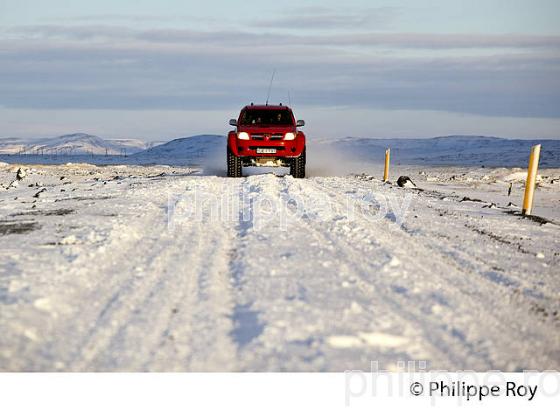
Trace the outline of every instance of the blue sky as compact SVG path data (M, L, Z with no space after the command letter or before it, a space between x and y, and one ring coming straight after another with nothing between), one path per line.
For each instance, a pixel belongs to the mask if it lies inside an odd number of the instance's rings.
M79 130L111 138L134 137L155 140L201 133L226 133L228 120L247 102L263 102L272 69L278 70L270 101L286 103L290 98L298 117L307 119L306 131L312 136L424 137L451 134L478 134L511 137L560 138L560 2L551 0L391 1L285 1L276 3L251 0L240 2L210 0L202 2L171 0L75 1L0 0L0 136L13 137L49 136Z

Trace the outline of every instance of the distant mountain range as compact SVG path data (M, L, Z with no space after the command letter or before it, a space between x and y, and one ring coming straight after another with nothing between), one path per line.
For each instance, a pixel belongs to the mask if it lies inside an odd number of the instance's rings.
M308 159L313 162L336 161L370 163L382 163L386 148L391 148L391 156L393 164L460 165L468 166L472 165L496 167L526 167L531 145L542 144L540 167L560 167L560 140L524 140L477 136L467 136L457 135L422 139L382 139L347 137L343 138L327 139L308 138ZM120 161L130 163L180 165L211 165L221 166L225 161L226 137L218 135L201 135L175 139L165 143L154 144L132 139L124 140L107 140L87 134L72 134L64 136L26 142L18 139L0 139L0 153L2 161L41 162L35 154L43 154L46 163L66 161L68 156L95 155L88 162L100 163ZM10 158L3 154L18 154L32 154ZM125 152L128 158L121 158ZM59 158L53 159L54 154Z
M560 140L518 140L479 136L465 136L459 135L421 139L381 139L348 137L336 139L308 139L308 159L313 162L328 161L353 161L365 163L383 163L385 150L390 147L392 162L396 164L456 165L473 166L471 165L498 167L527 167L531 145L542 144L540 167L560 167ZM179 138L134 155L130 158L135 161L173 165L188 165L224 161L226 141L225 136L211 135L199 135L194 137Z
M10 138L0 139L0 154L18 154L59 155L63 156L74 155L116 155L133 154L149 148L151 144L140 140L132 139L123 139L107 140L96 136L83 133L75 133L52 138L48 138L29 140Z
M392 161L404 164L457 165L479 165L499 167L526 167L531 147L537 144L542 144L540 160L540 167L560 167L560 140L526 140L479 136L468 136L458 135L423 139L378 139L350 137L332 140L322 140L320 144L322 149L329 149L364 162L372 162L383 161L386 148L390 148Z

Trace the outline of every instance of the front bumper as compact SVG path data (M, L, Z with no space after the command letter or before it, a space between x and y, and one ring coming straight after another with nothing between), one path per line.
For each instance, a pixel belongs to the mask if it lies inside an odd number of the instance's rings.
M299 157L303 152L305 145L305 139L299 136L292 140L256 140L252 139L248 140L240 140L236 138L229 141L229 147L233 154L239 157L262 158L292 158ZM271 149L275 149L275 153L266 153L258 152L258 148Z

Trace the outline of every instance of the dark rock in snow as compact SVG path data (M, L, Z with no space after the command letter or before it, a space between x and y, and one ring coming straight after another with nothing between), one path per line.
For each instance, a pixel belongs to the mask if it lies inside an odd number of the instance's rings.
M11 189L16 188L20 185L19 184L17 180L15 180L11 182L6 189Z
M397 181L397 185L400 187L409 188L416 188L416 186L408 176L400 176Z
M464 196L460 201L461 202L468 202L466 201L475 202L485 202L481 200L476 198L472 198Z
M32 196L35 198L39 198L45 191L46 193L46 188L43 188L41 189Z
M21 168L20 167L17 171L16 175L16 179L19 181L23 180L27 175L27 171L25 169Z

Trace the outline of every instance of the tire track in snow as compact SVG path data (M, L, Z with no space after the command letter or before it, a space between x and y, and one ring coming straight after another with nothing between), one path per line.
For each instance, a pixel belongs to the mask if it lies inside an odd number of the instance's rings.
M231 328L231 310L229 277L227 267L232 232L229 226L216 223L208 213L210 209L203 209L202 221L197 219L180 221L174 233L169 238L170 242L169 246L175 249L174 254L164 260L164 269L170 269L169 276L164 283L165 288L153 298L153 303L139 304L143 308L133 317L141 320L146 317L152 317L153 343L141 342L149 346L141 356L150 358L144 363L144 369L171 368L178 370L220 370L231 369L234 365L232 345L229 335ZM197 190L223 192L225 180L216 178L194 179ZM163 309L164 315L158 318L155 314L159 311L157 304L169 300L175 300L175 308ZM191 206L192 196L182 197L183 205ZM173 298L173 293L182 288L177 296ZM183 281L188 281L184 288L180 286Z
M357 255L346 245L332 238L320 223L311 225L312 217L304 215L302 220L294 215L287 215L289 228L283 231L274 220L266 227L260 230L248 230L245 244L240 253L238 263L245 276L240 297L241 301L251 305L263 323L263 333L240 352L240 360L245 369L258 369L265 362L268 369L329 370L347 369L350 363L357 363L355 352L332 349L324 342L337 331L355 332L371 330L371 320L377 320L386 334L373 335L383 337L405 327L410 334L411 325L396 313L375 300L375 290L361 282L355 289L346 282L353 281L353 271L362 269L363 255ZM249 190L256 191L262 201L269 201L275 210L289 200L289 189L300 186L293 180L266 176L248 178ZM381 269L390 259L390 255L378 251L374 245L367 249L384 261L376 265L376 269ZM268 252L267 257L280 261L272 266L260 263L263 251ZM274 249L266 251L262 245L275 235ZM422 348L416 346L408 350L411 354L421 352ZM349 308L364 311L362 315L347 312ZM369 362L363 362L358 368L369 368ZM286 241L286 247L279 247L279 239ZM351 323L346 323L338 319L346 316ZM385 357L397 357L393 354L385 352ZM376 348L368 348L364 349L374 353ZM311 258L307 257L307 253L313 254ZM266 217L261 214L254 218ZM322 269L324 260L326 269Z
M53 266L54 272L49 275L49 289L54 289L57 293L49 296L57 301L48 320L34 325L42 341L39 345L27 344L28 348L37 349L24 354L27 364L22 367L29 370L43 370L64 369L75 370L80 358L81 347L95 331L100 319L118 303L119 295L113 289L119 289L122 283L129 278L125 273L115 273L129 262L131 256L142 242L142 233L145 229L145 224L151 225L157 222L157 201L146 194L141 208L136 206L135 198L154 191L149 187L125 191L127 204L124 211L122 202L116 204L116 209L123 211L123 217L128 216L126 225L121 218L112 219L107 240L100 243L93 252L78 252L78 257ZM86 245L76 245L82 248ZM79 205L87 206L84 202ZM75 252L76 246L71 251Z
M404 336L409 342L408 346L404 345L395 351L379 351L371 350L369 360L384 359L385 364L394 366L397 360L426 360L438 358L435 363L443 365L457 364L457 355L461 358L461 351L442 351L437 342L446 336L445 332L441 333L438 327L425 326L423 318L405 308L395 300L395 289L404 289L392 284L396 278L391 274L402 262L395 257L394 242L389 248L378 241L378 231L372 229L376 224L366 219L367 226L361 225L343 216L347 205L345 196L337 196L338 202L328 204L335 207L334 215L321 209L307 211L308 218L303 219L309 233L322 242L332 243L335 248L341 251L335 257L344 261L354 284L365 295L370 296L371 313L383 316L385 320L380 323L363 321L362 328L350 328L341 336L350 342L356 340L355 334L371 332L382 334ZM311 203L322 195L333 193L320 188L315 184L315 180L296 180L287 185L288 196L294 195L294 189L298 190L296 196L302 197L302 203ZM387 284L377 278L389 276ZM362 363L360 369L369 368L369 363ZM361 220L359 213L353 212L357 220ZM452 340L447 338L447 342L452 346ZM387 225L380 229L390 229ZM385 359L393 357L393 362Z
M220 255L229 252L228 236L218 224L204 225L199 221L180 221L173 232L168 232L163 209L159 205L151 218L145 220L144 237L134 244L130 252L122 255L119 261L119 279L112 282L106 289L115 289L101 310L87 339L81 346L77 361L73 361L72 368L86 370L150 370L165 367L180 370L201 368L201 362L207 368L224 369L231 365L228 333L231 326L228 317L228 302L227 263L221 263ZM201 182L199 189L211 188L216 181L197 178L196 183ZM102 276L111 276L111 269L102 266L97 273ZM183 183L168 186L174 193L183 189ZM168 199L162 197L158 203L162 203ZM188 201L190 197L186 196L182 199Z
M422 294L416 295L408 293L404 295L394 291L393 300L399 301L399 309L409 312L415 323L426 325L424 335L433 340L436 346L443 352L459 342L464 346L463 352L454 349L446 352L455 361L455 365L466 369L485 370L498 368L516 370L510 366L513 362L519 365L521 357L525 358L525 368L548 368L554 361L554 352L541 355L536 362L530 353L539 345L543 351L558 338L548 333L546 325L532 324L534 331L540 328L537 338L532 334L520 340L519 335L520 330L511 321L512 314L521 322L532 323L532 319L524 309L509 305L503 306L493 303L494 295L492 287L481 286L479 281L461 266L444 255L433 252L434 248L400 229L392 229L387 222L378 223L379 229L375 230L377 240L402 262L402 266L413 267L409 280L418 283L431 283L438 280L437 292L449 302L440 307L448 313L443 317L437 315L432 319L423 312L408 308L410 303L425 305L426 299ZM316 179L311 182L317 190L329 193L342 202L343 196L339 191L339 186L332 183L332 179L325 179L320 180ZM367 218L358 218L359 223L368 224ZM511 340L517 340L517 344L512 344ZM508 344L508 350L502 347Z
M116 250L116 258L107 265L101 264L90 268L90 274L98 275L100 282L95 288L96 297L106 298L85 339L80 344L75 357L70 361L73 368L83 370L93 369L100 370L125 369L129 370L138 369L140 357L137 352L147 345L142 341L131 347L126 347L129 342L137 340L130 330L131 319L140 312L142 303L152 294L156 293L166 279L166 273L162 266L173 250L169 238L162 237L167 226L163 206L167 201L166 190L175 191L182 189L182 184L167 184L163 192L154 192L153 188L140 189L130 200L134 203L148 199L148 203L143 205L143 209L149 209L150 213L139 222L135 236L137 240L127 249L121 249L120 241L116 241L108 248ZM145 320L149 319L153 312L146 312ZM79 315L83 317L91 313L87 311ZM130 226L124 231L129 234ZM141 338L146 339L146 334L142 334ZM139 329L137 337L141 334ZM120 343L121 349L117 349Z

